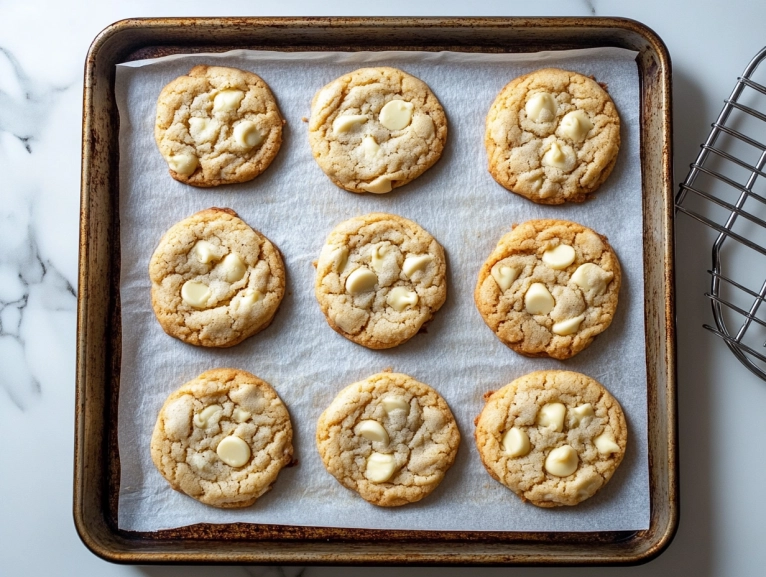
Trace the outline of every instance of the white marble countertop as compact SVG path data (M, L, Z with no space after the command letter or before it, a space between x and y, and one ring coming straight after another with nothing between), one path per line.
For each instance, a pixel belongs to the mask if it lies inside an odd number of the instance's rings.
M112 576L356 575L356 568L134 567L111 565L92 555L79 541L72 520L72 495L76 289L83 61L90 42L101 29L118 19L143 16L304 15L517 15L619 16L637 19L655 30L668 46L673 62L675 181L682 180L737 77L752 56L765 45L766 3L738 0L728 2L647 0L628 4L615 0L524 2L509 0L474 2L389 0L382 4L340 0L316 4L308 1L254 2L232 0L225 5L193 0L161 7L157 1L107 2L91 0L6 0L0 3L0 332L0 436L4 441L0 459L0 575ZM677 282L681 484L681 521L677 537L665 553L645 566L617 569L400 569L396 572L417 575L695 575L700 577L762 574L766 561L760 522L766 515L766 461L762 457L766 428L766 384L743 368L720 341L700 327L712 318L706 297L709 248L697 224L680 217L677 224ZM368 569L368 574L387 575L394 569Z

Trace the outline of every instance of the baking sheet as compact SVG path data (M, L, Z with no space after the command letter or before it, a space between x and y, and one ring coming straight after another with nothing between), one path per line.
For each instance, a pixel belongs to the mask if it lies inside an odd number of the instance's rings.
M121 474L118 521L119 529L149 531L198 523L250 522L267 524L394 529L504 531L584 531L637 530L649 528L641 181L639 146L639 83L634 51L607 48L519 55L410 52L346 53L292 53L237 51L223 54L175 56L117 66L116 93L120 116L120 190L122 353L118 428ZM598 379L616 396L625 410L630 434L626 458L608 485L590 500L574 508L540 509L523 503L485 472L473 443L473 420L483 406L483 395L534 369L574 369ZM566 361L522 358L503 345L484 324L472 301L473 288L482 262L511 224L534 218L557 218L577 221L607 236L621 260L624 275L619 307L612 326L585 351ZM246 369L271 383L291 410L298 466L283 470L273 490L245 510L216 510L173 491L150 462L149 443L156 415L168 394L206 369L225 366ZM591 202L554 207L536 205L499 187L487 172L483 138L485 114L496 95L510 79L543 66L558 66L590 75L607 84L622 118L622 147L613 173ZM208 350L185 345L163 333L151 310L148 261L162 234L177 221L209 206L228 206L281 248L287 270L287 293L271 327L231 349ZM324 469L313 443L317 418L343 386L390 367L436 387L452 408L463 437L457 460L440 486L422 502L393 509L376 508L341 486ZM331 331L313 296L314 266L327 233L341 220L372 211L392 212L414 220L434 235L448 254L449 299L423 333L402 346L386 351L367 351ZM397 66L427 81L446 110L450 133L442 159L419 179L387 195L353 195L334 186L315 164L306 140L310 101L317 89L344 73L365 65ZM210 62L256 71L271 87L287 122L281 152L266 172L247 184L197 190L172 180L153 140L155 101L162 87L197 64Z

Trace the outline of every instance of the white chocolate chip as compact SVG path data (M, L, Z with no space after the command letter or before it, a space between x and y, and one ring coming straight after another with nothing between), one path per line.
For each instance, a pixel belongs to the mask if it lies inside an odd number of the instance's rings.
M361 144L364 154L366 158L371 158L377 155L380 149L380 147L373 136L367 135L362 140L362 144Z
M352 272L348 277L345 284L346 291L353 295L359 294L373 290L374 287L378 280L377 276L369 269L365 267L360 267Z
M501 291L505 292L510 287L520 274L520 270L516 268L498 263L491 268L491 274Z
M260 145L266 136L260 132L256 123L252 121L246 120L235 125L233 133L234 137L237 144L248 150Z
M233 410L232 414L232 418L235 422L240 423L247 421L251 417L251 413L238 407Z
M586 418L592 418L595 414L593 407L590 403L585 403L587 404L580 405L570 410L571 418L571 422L573 427L579 426Z
M246 294L242 298L241 306L248 308L250 308L257 302L261 299L262 295L258 290L248 290Z
M531 448L528 435L525 431L516 427L513 427L505 433L502 439L502 444L506 453L512 458L525 456L530 452Z
M190 306L197 308L204 308L207 304L208 300L212 294L208 286L202 283L195 281L188 281L182 286L181 293L183 301Z
M392 189L392 179L386 175L382 175L370 182L360 184L360 187L366 191L378 194L390 192Z
M217 447L216 452L219 458L226 464L232 467L240 467L244 465L249 461L251 454L250 446L242 439L236 436L230 435L221 440Z
M614 436L610 430L605 430L603 433L594 439L594 443L599 453L603 455L607 455L615 452L619 452L620 448L616 441Z
M406 412L408 415L410 410L410 405L403 397L397 396L387 396L382 401L382 405L386 413L390 414L395 411L401 410Z
M346 266L349 252L347 247L342 245L325 245L320 256L320 262L327 262L331 263L331 269L340 274Z
M166 159L170 169L182 176L189 176L195 171L199 163L199 162L196 156L190 153L181 153L169 157Z
M543 262L548 266L556 270L564 270L575 261L575 250L570 245L560 244L554 248L544 251L542 258Z
M374 442L381 442L387 444L389 441L389 436L385 429L381 424L374 420L363 420L355 428L355 432L356 434Z
M570 280L580 287L584 292L593 291L595 295L600 295L604 293L608 284L614 277L613 273L605 271L595 264L591 263L585 263L577 268Z
M193 421L195 426L199 428L204 429L208 427L208 425L215 424L222 413L223 409L220 405L209 405L198 413L194 415Z
M433 257L428 254L424 254L420 255L411 255L407 256L402 266L402 271L407 277L411 279L414 273L421 270L425 270L428 264L433 261Z
M557 107L554 97L550 93L541 92L533 95L527 102L525 106L526 115L531 120L538 123L551 121L555 118Z
M563 446L553 449L546 458L544 465L547 472L558 477L565 477L570 475L576 471L579 460L577 453L570 445L564 445Z
M576 333L585 317L585 315L579 315L579 316L561 321L554 324L550 330L555 334L561 336L567 336Z
M233 283L239 281L245 276L247 269L246 265L238 254L232 252L224 258L220 265L219 265L224 279L229 283Z
M234 89L228 89L220 92L214 97L213 112L227 112L236 111L238 108L245 95L242 91Z
M382 483L388 481L393 475L396 470L396 463L393 455L374 452L368 457L365 476L369 481L376 483Z
M560 432L563 430L563 426L566 413L566 408L564 404L560 403L546 403L540 410L537 416L537 424L542 427L546 427L551 429L555 432Z
M217 261L220 258L217 254L217 247L206 241L200 240L194 245L193 251L200 262L204 264Z
M347 132L367 122L368 118L366 115L343 115L337 117L333 122L333 133L337 135L341 133Z
M379 244L374 246L371 252L371 265L374 270L379 274L384 264L383 256L387 253L388 249L388 245Z
M560 169L566 171L571 171L574 167L576 159L574 151L570 146L557 142L553 142L548 150L543 156L541 160L541 165Z
M382 107L379 116L379 121L384 127L390 130L400 130L406 127L410 124L412 117L412 113L414 104L400 100L392 100Z
M386 303L398 312L402 312L409 307L414 307L418 301L418 297L417 293L400 286L394 288L388 293Z
M553 297L543 283L533 283L525 294L525 306L526 310L529 314L536 315L540 314L545 315L549 313L554 307L555 303Z
M189 120L189 130L190 134L196 143L200 144L212 141L217 137L220 127L218 121L212 119L195 117L191 117Z
M587 134L594 126L585 112L581 110L575 110L568 113L561 119L560 124L562 134L570 138L575 142L579 142L583 140Z

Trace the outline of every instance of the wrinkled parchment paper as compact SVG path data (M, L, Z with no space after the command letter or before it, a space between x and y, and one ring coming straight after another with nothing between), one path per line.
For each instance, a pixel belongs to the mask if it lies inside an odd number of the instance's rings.
M359 53L290 53L239 51L222 54L177 56L117 66L116 87L120 116L120 192L122 355L118 426L121 469L119 528L148 531L200 523L236 522L387 529L518 531L641 530L649 526L641 184L639 160L639 84L634 53L617 48L518 55L405 52ZM539 509L522 501L486 474L473 442L474 419L484 405L482 395L532 370L560 368L580 371L601 381L624 406L629 427L627 456L609 484L597 496L574 508ZM588 349L568 361L523 358L504 346L485 325L473 303L473 290L481 263L512 224L535 218L576 220L608 237L623 266L623 285L615 321ZM216 367L235 367L250 371L273 385L291 412L298 466L283 470L272 491L244 510L218 510L173 491L151 463L149 444L157 414L168 394L202 372ZM504 190L489 176L483 141L485 116L498 91L514 77L544 66L557 66L589 75L606 84L622 118L622 145L615 170L593 199L580 205L540 206ZM181 219L210 206L229 207L281 248L287 271L287 293L271 327L234 348L218 350L192 347L164 334L150 305L149 259L164 232ZM376 508L341 486L324 468L313 443L317 418L341 388L389 367L434 386L450 404L463 436L457 459L439 488L419 503L391 509ZM387 351L370 351L348 341L329 329L313 294L314 261L329 231L341 220L372 211L392 212L417 221L444 246L448 260L448 300L426 329L406 344ZM448 142L440 162L415 181L387 195L356 195L337 188L320 170L309 151L306 122L313 93L335 78L360 66L396 66L424 80L440 99L449 120ZM286 121L283 146L270 168L250 183L200 190L172 180L152 137L156 102L161 87L202 62L256 71L272 88Z

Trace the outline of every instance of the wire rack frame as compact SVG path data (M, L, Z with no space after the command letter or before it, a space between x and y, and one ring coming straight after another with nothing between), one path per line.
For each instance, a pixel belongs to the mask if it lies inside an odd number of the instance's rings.
M766 221L743 209L748 198L766 205L766 198L752 190L758 177L766 180L766 144L744 134L727 124L733 111L738 110L753 118L766 123L766 111L760 111L738 102L744 90L749 88L766 96L766 87L751 80L759 65L766 59L766 46L749 63L725 104L699 154L685 180L680 186L675 202L676 209L715 230L719 233L712 247L712 269L708 271L711 276L710 292L705 294L711 302L715 326L702 325L706 329L723 339L736 357L751 371L766 381L766 351L757 351L743 342L748 330L755 324L766 327L766 322L755 316L766 299L766 281L761 285L760 290L754 291L722 273L721 250L727 240L735 241L766 256L766 247L759 244L732 230L737 219L742 218L766 230ZM760 151L757 163L750 164L715 145L723 134ZM691 194L725 209L729 212L723 223L716 222L685 205ZM702 174L733 189L738 195L736 202L732 204L695 185ZM743 168L749 175L744 183L731 179L710 167L717 158ZM749 308L743 308L722 297L722 286L752 300ZM730 327L725 323L724 309L732 310L739 322Z

